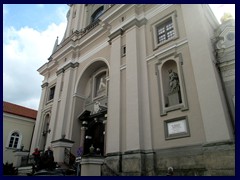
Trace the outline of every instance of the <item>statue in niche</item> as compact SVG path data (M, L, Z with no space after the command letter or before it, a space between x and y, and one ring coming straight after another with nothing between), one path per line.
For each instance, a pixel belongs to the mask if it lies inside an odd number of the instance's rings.
M166 104L166 107L176 105L180 103L181 103L181 98L180 87L178 74L171 69L167 72L169 72L169 87L168 100L168 104Z
M170 93L168 94L173 94L179 92L180 89L179 82L178 74L172 71L172 69L170 69L169 72L169 91Z
M106 84L104 82L104 77L102 77L101 76L100 81L97 92L97 96L101 95L106 88Z

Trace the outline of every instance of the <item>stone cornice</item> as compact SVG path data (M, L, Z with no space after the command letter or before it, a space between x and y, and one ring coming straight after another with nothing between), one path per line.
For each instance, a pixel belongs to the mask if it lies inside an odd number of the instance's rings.
M73 145L74 143L75 142L67 139L65 139L62 138L51 142L52 144L52 146L53 148L58 147L66 147L71 148Z
M110 38L109 42L110 42L115 38L118 36L123 34L123 30L121 29L119 29L110 35L109 36L109 40Z
M74 68L79 66L79 63L78 62L72 63L74 62L71 62L67 64L62 68L60 69L56 72L57 76L65 71L70 68Z
M139 20L135 18L136 19L134 19L127 24L122 27L123 31L125 31L129 29L134 26L141 27L141 26L146 24L147 23L147 19L145 18L144 18L140 20Z
M48 83L46 82L42 84L41 87L43 88L48 86Z
M112 40L118 36L121 35L127 30L134 26L141 27L141 26L146 24L147 23L147 19L145 18L144 18L140 20L139 20L136 18L132 19L129 23L126 24L121 28L117 30L110 35L109 36L109 42L110 44Z

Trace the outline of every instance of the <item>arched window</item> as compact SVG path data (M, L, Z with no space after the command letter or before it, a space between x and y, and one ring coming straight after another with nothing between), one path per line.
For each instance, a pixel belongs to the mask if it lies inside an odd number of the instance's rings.
M100 17L103 12L104 8L104 6L99 7L92 15L91 18L91 22L94 22Z
M20 147L20 134L17 132L15 131L11 133L10 138L8 145L9 148L16 148L16 149Z

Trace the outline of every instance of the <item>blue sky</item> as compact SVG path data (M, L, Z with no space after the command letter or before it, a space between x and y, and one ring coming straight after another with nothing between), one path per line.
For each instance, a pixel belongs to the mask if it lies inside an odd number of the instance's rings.
M33 28L39 31L42 31L46 29L48 25L52 23L53 22L57 24L61 23L63 19L62 19L61 15L62 17L61 11L65 11L66 8L68 8L67 5L41 4L13 4L9 5L4 5L5 9L8 13L5 20L5 26L13 26L17 29L20 29L21 27L28 26Z
M59 37L59 42L61 41L65 31L67 23L66 15L69 8L67 4L4 4L3 7L3 100L24 106L32 108L37 110L41 95L41 86L43 78L37 71L37 69L47 62L50 56L57 36ZM235 10L233 5L228 5L216 4L210 7L214 7L214 12L219 19L225 11L231 12L235 18Z

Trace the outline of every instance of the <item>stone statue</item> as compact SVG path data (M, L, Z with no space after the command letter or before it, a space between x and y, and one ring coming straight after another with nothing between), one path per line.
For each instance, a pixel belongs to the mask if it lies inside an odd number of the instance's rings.
M91 114L96 114L97 113L101 110L100 106L100 102L98 101L96 101L93 108L93 113Z
M170 94L176 93L179 92L180 88L179 85L179 81L178 74L174 72L170 69L169 72L169 90Z
M233 15L232 17L231 13L224 13L223 17L222 15L220 22L221 20L221 23L223 23L231 19L233 19Z
M106 85L103 80L103 76L102 78L101 76L99 86L97 92L98 96L104 89L105 91Z

